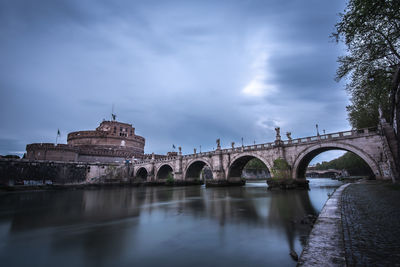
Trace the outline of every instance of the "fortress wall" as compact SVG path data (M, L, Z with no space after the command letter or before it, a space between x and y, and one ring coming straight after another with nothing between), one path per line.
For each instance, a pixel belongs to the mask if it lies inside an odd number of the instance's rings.
M27 146L27 153L26 158L30 160L43 160L62 161L71 162L76 161L78 154L74 149L67 145L59 144L60 145L48 144L31 144Z
M26 148L27 154L26 158L32 160L64 161L67 162L98 162L105 163L124 162L125 159L134 157L137 158L143 158L144 154L145 138L135 135L135 129L132 125L115 121L104 121L94 130L72 132L68 134L67 140L67 144L38 143L28 144Z
M46 160L61 161L73 162L76 161L77 155L77 153L76 152L57 150L48 150L46 154Z
M99 163L116 162L123 163L125 162L125 158L123 157L115 157L107 156L83 155L79 155L78 160L78 162L101 162Z
M72 139L68 140L68 144L71 145L77 146L88 145L109 146L119 146L128 148L132 147L137 149L139 151L143 152L144 150L144 142L140 142L136 140L132 140L128 138L124 139L123 138L101 137L82 137L80 138Z
M93 162L107 163L124 162L126 158L139 157L142 155L143 151L125 147L116 147L113 149L106 148L103 146L92 146L88 147L84 146L76 147L69 145L39 144L31 144L27 146L27 153L26 158L29 160L45 160L52 161L75 162L84 162L95 163Z

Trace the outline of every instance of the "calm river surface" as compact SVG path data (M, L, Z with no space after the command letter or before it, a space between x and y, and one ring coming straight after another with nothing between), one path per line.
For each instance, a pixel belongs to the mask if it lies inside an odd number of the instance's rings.
M310 179L310 191L268 191L265 182L249 182L243 187L219 188L206 188L202 186L174 187L111 188L105 189L6 193L0 194L0 266L197 266L296 266L288 254L292 248L300 255L311 226L292 222L301 220L306 214L318 214L332 191L342 183L328 179Z

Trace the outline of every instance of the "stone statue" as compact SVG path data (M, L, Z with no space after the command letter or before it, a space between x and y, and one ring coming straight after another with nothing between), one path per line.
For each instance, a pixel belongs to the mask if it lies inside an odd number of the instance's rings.
M219 137L216 141L217 145L217 149L220 148L220 141Z
M287 132L286 135L289 141L291 141L292 140L291 133L292 132Z
M383 114L381 106L379 104L378 110L380 120L382 117L383 119Z
M195 147L194 149L194 154L196 154L196 150L197 151Z
M182 153L181 149L182 149L180 146L178 148L180 156Z
M276 127L275 129L276 133L276 140L279 141L281 140L280 131L280 127Z
M233 150L235 143L236 142L233 142L231 144Z
M275 129L276 133L276 136L280 136L280 127L276 127Z

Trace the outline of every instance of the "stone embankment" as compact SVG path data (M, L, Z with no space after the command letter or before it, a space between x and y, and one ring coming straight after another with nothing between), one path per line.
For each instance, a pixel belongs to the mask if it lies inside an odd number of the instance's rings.
M92 188L115 186L153 186L162 185L173 186L196 185L203 184L203 181L197 180L192 180L182 181L178 180L168 181L164 180L154 181L148 181L140 179L133 179L132 174L132 168L127 165L108 163L87 163L65 162L16 159L0 159L0 190L12 191L29 190L42 190Z
M341 185L327 201L310 234L308 242L303 251L298 262L298 266L400 266L400 210L397 206L400 202L400 185L387 183L380 181L368 181L364 180L358 183Z
M341 209L340 205L341 201L341 195L343 191L349 184L345 184L338 188L328 200L324 206L309 236L308 242L303 251L298 262L298 266L345 266L345 261L344 246L343 242L341 220Z
M25 186L31 186L32 188L36 186L63 185L90 183L91 181L103 176L112 170L117 168L119 164L84 163L61 162L51 161L46 161L18 159L0 159L0 186L4 187Z

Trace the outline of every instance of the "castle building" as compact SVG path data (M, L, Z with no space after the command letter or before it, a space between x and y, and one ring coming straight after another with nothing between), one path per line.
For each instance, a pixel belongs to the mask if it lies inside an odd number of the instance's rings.
M102 121L96 130L72 132L68 134L67 140L67 144L39 143L27 144L26 149L27 153L25 158L33 160L66 161L69 162L122 162L127 159L144 158L145 156L144 152L145 138L135 134L135 128L130 124L114 121Z

